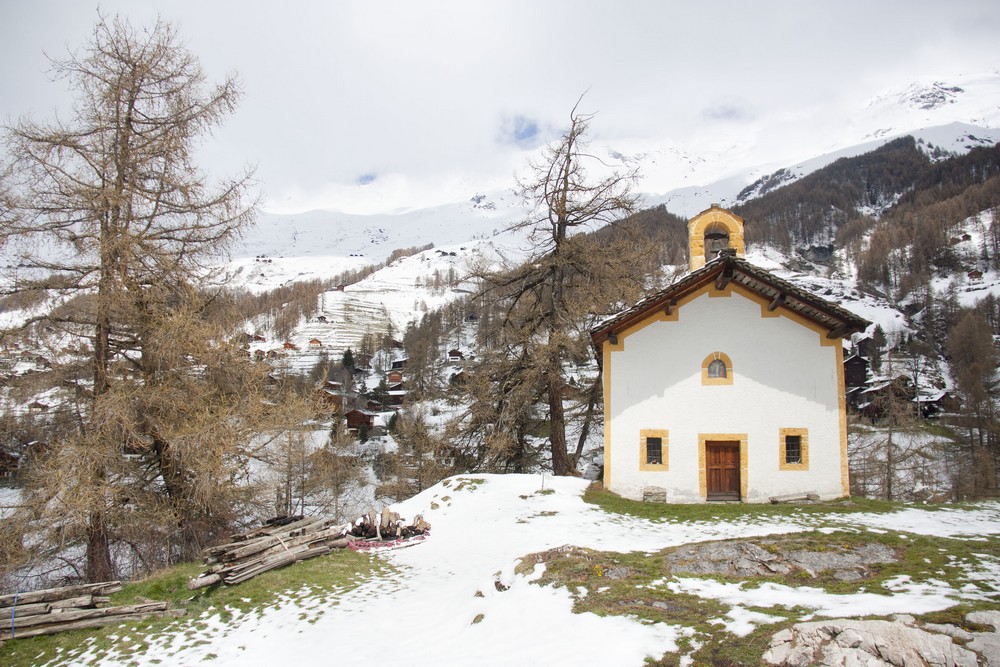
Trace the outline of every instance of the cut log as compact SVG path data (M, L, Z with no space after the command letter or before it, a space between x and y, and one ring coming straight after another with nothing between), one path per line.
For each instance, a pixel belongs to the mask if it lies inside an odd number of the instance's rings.
M397 541L425 533L431 527L418 515L411 526L405 526L399 514L386 507L378 515L374 510L350 524L340 524L329 518L314 518L290 523L282 530L272 527L251 531L234 537L234 541L204 550L207 569L188 583L189 591L222 582L228 585L238 584L266 571L327 553L334 549L350 547L357 538Z
M339 536L344 533L348 526L344 525L336 525L301 535L288 537L274 536L240 547L221 555L221 561L226 562L237 561L255 555L267 555L289 549L293 547L322 539L326 539Z
M23 605L18 605L15 607L0 607L0 619L6 620L12 617L12 611L14 616L19 618L39 614L48 614L52 608L51 603L42 602Z
M15 594L0 595L0 607L8 607L17 605L54 601L87 594L96 595L107 595L122 590L121 581L110 581L90 584L85 584L33 591Z
M212 574L203 575L189 581L187 587L190 592L202 588L216 584L222 581L222 575L215 573L210 573Z
M207 557L215 556L238 546L243 546L247 543L258 539L287 534L297 531L305 530L316 524L322 523L329 520L322 517L309 517L288 524L263 527L232 536L229 543L208 548L204 552Z
M301 543L301 539L320 532L341 532L349 526L334 522L332 519L324 519L320 518L307 525L297 522L298 528L286 531L278 531L271 535L261 536L253 539L210 548L206 552L206 565L208 560L227 562L239 559L285 544ZM291 528L293 523L286 527Z
M228 585L240 583L269 570L284 566L293 563L296 559L296 555L290 552L286 552L260 561L249 564L247 568L241 568L233 573L224 575L223 581Z
M108 602L110 598L102 596L85 595L76 597L62 599L49 602L26 604L19 604L13 607L0 607L0 619L10 619L12 615L16 618L48 613L54 610L72 608L91 608L99 604Z
M31 616L20 620L15 618L14 623L15 631L20 628L25 628L53 624L62 624L74 621L93 618L99 618L110 616L140 614L152 612L165 611L170 603L164 601L125 606L96 609L73 609L55 610L48 614Z
M9 625L0 631L0 641L7 639L17 639L49 634L72 630L97 628L118 623L134 622L157 616L184 616L184 610L167 610L139 613L116 614L95 618L85 619L63 623L56 623L21 629L16 628L12 638Z

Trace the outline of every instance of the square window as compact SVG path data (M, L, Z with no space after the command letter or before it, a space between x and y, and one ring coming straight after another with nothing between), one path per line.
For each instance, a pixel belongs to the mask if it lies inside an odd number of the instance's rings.
M785 464L802 464L802 439L800 435L785 435Z
M663 463L662 456L662 439L658 437L648 437L646 440L646 463L649 464L661 465Z
M640 470L654 472L664 472L668 471L669 449L669 432L665 429L640 429L638 441L638 462Z

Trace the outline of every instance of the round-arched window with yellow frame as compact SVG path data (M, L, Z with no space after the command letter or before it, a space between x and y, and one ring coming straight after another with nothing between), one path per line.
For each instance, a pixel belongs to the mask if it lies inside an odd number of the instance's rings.
M702 362L702 385L729 385L733 383L733 366L730 357L723 352L715 351L708 355Z

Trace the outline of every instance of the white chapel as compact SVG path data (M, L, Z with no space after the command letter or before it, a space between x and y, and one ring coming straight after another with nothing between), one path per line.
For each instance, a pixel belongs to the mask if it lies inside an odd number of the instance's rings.
M590 333L604 372L604 486L627 498L685 503L721 500L756 502L800 495L831 499L849 495L845 391L842 340L870 323L839 306L803 290L744 259L744 219L715 205L688 221L690 272L672 285L602 323Z

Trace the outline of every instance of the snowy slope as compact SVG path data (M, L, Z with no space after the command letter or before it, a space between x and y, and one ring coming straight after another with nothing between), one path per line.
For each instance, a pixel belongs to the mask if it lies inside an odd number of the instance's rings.
M665 147L638 143L605 147L609 159L620 156L623 162L639 167L643 175L641 189L649 194L647 200L650 205L665 204L671 212L690 217L714 203L733 205L740 190L762 177L785 167L796 179L840 158L860 155L894 138L911 134L952 152L963 153L980 140L993 144L1000 140L1000 70L904 83L862 103L850 116L830 118L821 108L813 114L784 118L778 127L750 125L710 125Z
M749 518L738 522L716 521L680 522L652 521L608 513L580 499L587 483L583 480L522 475L482 475L450 478L394 508L407 518L420 514L432 524L431 536L409 548L383 553L395 570L344 593L290 592L281 604L225 621L218 616L178 621L171 630L152 638L124 631L109 656L98 660L91 648L75 661L101 665L199 664L208 660L219 667L311 663L320 655L340 664L377 664L382 666L467 665L642 665L645 658L679 651L679 639L693 636L694 628L641 621L628 616L572 613L574 598L586 592L533 584L544 566L529 574L515 574L515 565L527 554L568 545L617 552L650 552L676 545L713 540L794 533L825 525L824 531L885 532L904 526L911 533L969 539L1000 534L1000 505L994 503L964 510L925 511L911 508L889 515L842 514L793 518ZM912 582L905 576L887 584L888 592L829 593L816 586L716 582L704 578L667 577L661 587L719 601L729 612L712 621L736 640L757 625L778 620L746 607L766 607L780 613L796 606L818 617L928 613L971 600L986 600L1000 587L1000 563L986 555L968 578L975 581L958 589L944 582ZM397 650L380 650L375 658L364 648L388 646Z
M521 220L528 212L508 193L480 194L464 203L390 215L352 216L331 211L315 211L299 216L264 216L239 250L230 267L237 283L257 292L294 281L330 278L344 271L382 262L394 249L434 244L435 248L399 260L341 292L329 292L321 298L320 313L329 323L300 328L292 340L301 346L316 337L338 352L356 343L364 333L385 331L389 322L397 333L426 312L471 291L476 286L462 283L432 290L433 274L466 276L477 263L495 263L501 255L515 261L528 251L524 238L504 231L511 223ZM804 287L817 292L880 324L887 332L903 330L902 314L871 298L857 295L851 276L834 276L827 280L781 269L787 261L768 249L757 249L757 262ZM672 212L692 215L714 203L738 204L738 195L747 183L777 165L769 165L701 187L682 188L659 197L646 196L645 204L665 203ZM985 129L959 123L914 132L925 148L935 147L951 153L968 152L972 147L1000 142L1000 129ZM786 183L798 179L843 157L859 155L892 140L895 136L870 141L782 167Z
M398 262L340 293L324 295L320 312L331 322L330 331L314 326L297 331L295 341L301 344L314 336L338 348L350 344L367 330L381 330L389 321L397 332L426 311L463 294L470 285L430 291L426 286L434 271L463 273L474 262L495 260L502 247L513 260L524 253L523 239L507 237L502 231L528 213L510 190L471 193L466 201L428 209L398 211L377 215L355 215L331 211L316 211L295 215L264 214L234 254L235 283L259 292L291 281L330 278L345 270L383 262L393 250L434 244L436 249ZM831 120L820 117L791 119L779 132L744 126L713 127L711 135L693 134L666 145L652 145L641 139L610 144L595 141L592 147L610 168L639 167L645 206L664 204L673 213L689 217L713 204L736 205L744 188L783 169L779 181L789 183L842 158L866 153L901 135L913 134L929 153L934 148L955 154L1000 141L1000 71L904 84L862 104L850 118ZM901 315L882 306L847 297L844 305L890 330L901 328ZM849 295L854 288L849 284L842 289Z

